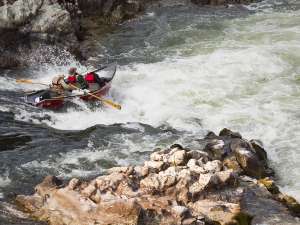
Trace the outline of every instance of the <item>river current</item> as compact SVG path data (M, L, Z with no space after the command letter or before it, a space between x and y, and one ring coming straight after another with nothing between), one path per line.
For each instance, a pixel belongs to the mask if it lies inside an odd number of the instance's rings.
M275 169L281 190L300 200L300 17L300 3L296 0L269 0L247 6L234 6L215 8L176 4L162 4L148 9L145 15L115 27L110 33L101 38L99 45L99 55L93 59L94 63L115 62L119 64L109 98L123 105L121 111L86 104L78 100L73 101L76 107L68 107L58 112L38 109L24 103L22 97L24 92L44 87L36 85L17 84L14 79L23 78L49 83L54 75L65 73L70 66L76 66L82 71L90 70L72 58L61 58L50 57L50 62L32 66L23 71L0 71L0 224L38 224L26 219L24 215L13 207L12 200L16 194L28 194L33 192L33 187L49 174L66 179L73 177L87 178L97 176L110 167L142 163L155 147L165 147L175 143L193 146L192 140L201 138L209 131L219 132L224 127L240 132L245 139L258 139L262 141L268 153L271 165Z

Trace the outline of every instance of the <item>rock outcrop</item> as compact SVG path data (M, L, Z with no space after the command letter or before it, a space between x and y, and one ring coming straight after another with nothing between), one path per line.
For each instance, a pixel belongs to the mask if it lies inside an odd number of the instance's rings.
M257 225L261 224L272 225L278 224L285 225L299 224L300 204L293 198L281 193L272 178L273 173L268 167L266 152L258 141L247 141L239 134L224 129L219 136L211 133L204 139L199 141L199 149L186 149L179 145L174 145L167 149L157 149L151 154L150 159L141 166L115 167L107 170L107 175L103 175L89 181L81 181L74 178L64 185L58 178L51 176L46 177L42 183L36 186L35 193L31 196L18 195L16 199L20 206L36 218L56 225L73 224L178 224L186 225L193 224L249 225Z
M83 60L97 54L96 50L92 51L99 41L99 33L102 34L111 30L107 24L115 24L135 17L141 14L148 5L154 2L164 2L164 0L153 0L149 1L143 0L0 0L0 64L0 68L8 68L17 67L28 64L30 60L28 57L35 52L35 49L45 45L50 46L54 45L61 49L66 50L80 59ZM239 3L249 3L254 0L187 0L182 4L187 4L194 3L198 5L223 5Z

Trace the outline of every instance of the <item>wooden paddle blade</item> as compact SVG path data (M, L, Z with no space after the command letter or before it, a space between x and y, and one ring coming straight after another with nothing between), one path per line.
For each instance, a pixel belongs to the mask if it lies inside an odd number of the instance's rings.
M103 102L119 110L121 110L121 105L114 103L106 99L102 99Z
M21 79L17 79L16 82L19 83L28 83L32 84L33 82L31 80Z
M49 88L49 85L44 83L35 82L31 80L21 79L17 79L16 82L19 83L34 84L48 86Z

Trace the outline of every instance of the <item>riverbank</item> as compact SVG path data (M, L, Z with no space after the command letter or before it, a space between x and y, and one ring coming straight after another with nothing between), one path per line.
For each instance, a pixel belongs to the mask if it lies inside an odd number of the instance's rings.
M99 54L99 40L104 36L112 31L116 25L128 20L139 17L144 13L146 8L152 5L162 6L165 5L175 5L194 4L196 7L208 5L212 6L234 4L234 3L245 4L255 2L251 0L236 1L218 0L181 0L177 1L159 0L148 1L142 0L127 1L107 0L91 0L87 1L79 0L48 0L44 1L40 0L35 1L29 0L14 0L10 1L0 0L0 31L2 34L0 38L0 67L5 69L25 67L31 64L38 64L45 61L43 58L54 57L47 54L47 50L52 47L56 49L54 56L58 57L66 51L82 62L86 61L98 54ZM38 53L40 57L35 57Z
M260 142L255 140L246 141L239 133L224 129L217 135L211 132L203 139L196 140L198 144L197 149L183 148L180 144L175 144L166 149L157 149L150 155L150 159L141 166L114 167L107 170L108 175L103 175L88 181L83 181L76 178L72 179L67 183L53 176L47 176L44 181L35 187L35 193L31 196L18 195L16 199L17 203L33 217L54 225L77 224L144 224L182 224L186 225L195 224L216 224L257 225L262 224L271 225L275 224L290 225L300 223L300 204L292 197L281 193L274 180L274 172L268 165L267 153Z

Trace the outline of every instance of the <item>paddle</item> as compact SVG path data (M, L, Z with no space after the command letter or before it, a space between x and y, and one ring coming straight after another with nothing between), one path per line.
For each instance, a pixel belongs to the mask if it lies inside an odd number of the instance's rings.
M49 85L47 84L37 82L33 82L32 80L21 79L17 79L16 82L19 83L35 84L43 85L49 87Z
M104 99L98 96L91 93L87 92L87 94L107 104L108 105L112 106L112 107L117 109L120 110L121 110L121 105L115 103L107 99ZM81 90L81 89L74 85L72 84L70 84L68 85L76 89Z

